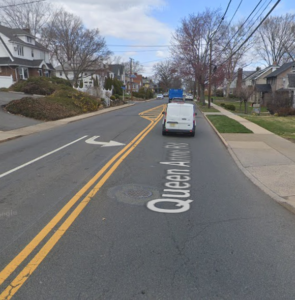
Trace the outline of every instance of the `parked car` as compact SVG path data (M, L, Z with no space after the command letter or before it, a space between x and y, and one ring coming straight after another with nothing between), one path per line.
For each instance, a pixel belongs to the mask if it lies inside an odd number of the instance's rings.
M157 94L157 99L163 99L163 97L164 99L163 94Z
M168 133L188 133L192 136L195 136L195 115L196 117L195 107L193 104L185 103L168 103L166 110L163 112L162 131L162 135L166 135Z
M169 96L169 95L170 94L166 93L163 95L165 98Z
M186 94L185 99L185 101L193 101L193 95L191 94Z

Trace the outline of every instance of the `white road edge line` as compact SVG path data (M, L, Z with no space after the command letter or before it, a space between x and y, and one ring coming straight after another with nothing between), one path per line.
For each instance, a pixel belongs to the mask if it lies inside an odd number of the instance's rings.
M45 154L26 163L11 170L4 173L0 174L0 178L4 178L3 177L8 175L20 169L46 157L67 147L81 140L87 138L85 137L89 137L86 135L74 141L63 146Z

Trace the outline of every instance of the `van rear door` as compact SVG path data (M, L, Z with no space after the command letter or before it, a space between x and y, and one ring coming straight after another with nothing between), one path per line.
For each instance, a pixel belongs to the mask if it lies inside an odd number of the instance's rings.
M171 105L171 104L167 106L166 127L169 131L169 129L180 130L185 130L183 131L191 130L193 129L194 109L193 105L189 105L177 104Z

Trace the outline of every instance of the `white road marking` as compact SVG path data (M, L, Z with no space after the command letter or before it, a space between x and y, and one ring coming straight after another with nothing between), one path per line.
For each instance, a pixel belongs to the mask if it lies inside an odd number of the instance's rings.
M45 154L24 164L13 169L4 173L0 174L0 178L1 178L10 174L20 169L44 158L65 148L81 140L86 138L88 136L86 135L74 141L63 146Z
M147 207L151 210L156 212L165 213L181 213L189 210L190 208L190 203L194 201L192 200L188 200L170 199L156 199L151 201L150 200L147 204ZM174 206L181 208L169 209L164 209L156 207L156 204L162 202L167 202L178 203Z
M98 136L93 136L93 137L86 140L85 142L89 144L102 145L102 147L119 146L125 145L125 144L110 140L112 141L108 142L101 142L95 141L95 140L100 137Z
M168 151L169 161L165 162L159 162L163 165L183 167L187 169L176 168L178 169L168 169L166 173L166 180L165 187L169 187L163 190L163 192L167 192L162 194L163 199L158 199L152 200L147 203L147 208L153 211L161 213L181 213L190 210L190 204L194 200L182 200L178 198L190 198L191 196L190 188L191 184L186 181L191 181L190 172L190 155L189 144L185 143L168 143L165 147ZM156 203L167 202L176 203L173 208L168 209L157 207Z

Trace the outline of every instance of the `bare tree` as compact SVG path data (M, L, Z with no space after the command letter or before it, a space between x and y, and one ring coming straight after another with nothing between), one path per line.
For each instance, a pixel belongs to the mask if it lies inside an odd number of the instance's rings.
M238 68L242 68L246 66L245 57L251 47L252 47L253 43L252 39L248 40L240 49L240 46L248 36L248 29L246 24L240 24L227 27L226 25L222 39L220 39L217 53L223 60L222 64L224 71L226 83L226 97L229 97L229 92L230 86L234 79L236 75L236 71Z
M261 59L265 61L268 65L272 65L275 61L277 64L281 64L285 62L290 61L290 54L295 52L295 14L287 14L283 16L276 16L270 17L259 27L255 36L256 45L256 49L257 53Z
M205 86L208 80L210 45L212 43L213 37L218 38L222 31L216 31L222 17L219 9L217 10L212 10L206 9L205 12L194 15L190 15L189 17L182 20L180 28L177 29L173 37L171 52L175 65L177 65L180 73L186 77L193 77L195 85L194 88L194 94L196 93L196 89L198 84L198 92L204 104L205 99L204 96Z
M240 100L240 110L243 102L244 105L244 113L247 114L248 112L248 100L250 99L254 92L254 88L251 86L247 86L249 87L241 87L239 94Z
M41 30L48 21L52 13L52 4L48 2L43 1L39 1L17 0L2 0L4 6L1 10L1 23L8 27L14 28L29 29L32 35L37 36L41 33Z
M68 72L69 70L73 72L73 83L77 85L79 80L83 75L84 71L91 69L101 69L103 60L104 60L110 55L110 51L107 48L104 38L100 36L99 30L95 29L89 30L84 27L80 18L63 10L58 11L60 12L56 12L51 22L46 26L42 32L42 35L51 52L60 65L68 80L72 80L68 76Z
M155 79L155 80L159 82L159 86L163 91L167 91L170 88L180 88L179 84L179 80L175 78L178 77L176 68L170 60L166 61L160 62L154 65L153 69L155 73L154 75Z
M121 63L124 65L124 66L126 77L131 77L129 76L133 74L135 73L139 74L143 71L143 67L139 61L132 60L132 74L131 74L131 70L130 61Z

